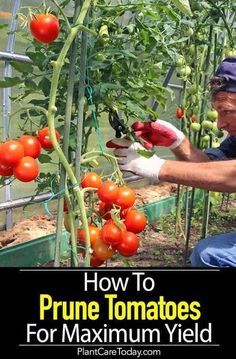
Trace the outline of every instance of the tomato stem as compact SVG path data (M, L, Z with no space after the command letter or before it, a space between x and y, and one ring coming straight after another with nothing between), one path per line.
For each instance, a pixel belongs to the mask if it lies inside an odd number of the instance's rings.
M66 40L57 60L52 62L53 69L49 100L48 112L47 116L50 138L52 142L53 147L66 171L67 175L73 186L73 190L76 197L81 214L81 218L86 238L86 247L85 266L88 267L90 266L90 256L89 252L90 244L90 239L87 219L83 193L82 193L76 177L67 159L58 142L56 137L55 130L56 97L60 74L65 61L66 56L76 36L81 29L81 26L84 20L90 6L92 0L85 0L78 17L76 21L77 26L71 29Z
M71 31L71 26L64 11L63 10L57 2L56 0L51 0L58 9L61 14L63 17L65 21L68 31Z

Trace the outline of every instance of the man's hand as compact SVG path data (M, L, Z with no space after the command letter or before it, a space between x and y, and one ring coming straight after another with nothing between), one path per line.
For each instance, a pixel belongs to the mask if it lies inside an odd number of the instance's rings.
M111 148L115 148L114 155L116 156L121 170L131 172L140 176L152 179L159 181L158 175L161 168L165 161L165 160L159 158L158 156L154 155L149 158L139 155L138 150L146 150L140 143L136 142L132 142L126 139L114 139L109 141L107 145Z
M184 133L179 130L168 122L162 120L158 120L154 122L135 122L132 126L133 131L136 136L139 137L145 141L145 148L151 148L154 146L162 146L167 147L171 149L174 149L180 145L183 141L185 137Z

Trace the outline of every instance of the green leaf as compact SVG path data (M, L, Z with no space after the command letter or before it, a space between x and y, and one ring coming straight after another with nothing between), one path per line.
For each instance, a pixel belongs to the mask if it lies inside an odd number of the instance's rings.
M50 163L51 161L51 157L50 156L45 154L41 154L39 158L38 159L40 163Z
M152 157L155 153L152 151L141 150L137 150L138 154L139 154L144 157L147 158L148 158Z
M38 66L39 69L43 70L43 65L46 59L46 56L40 52L26 52L26 55L32 60L34 65L37 66Z
M25 82L25 86L34 91L38 90L38 88L37 84L33 81L29 79L26 79Z
M0 88L5 88L12 87L23 82L19 77L5 77L3 81L0 81Z
M19 72L24 73L32 73L33 71L33 67L30 63L26 63L22 62L11 61L10 63L13 68Z
M42 90L45 96L49 96L51 85L51 83L48 78L44 77L42 77L44 78L40 81L39 86Z
M192 16L191 6L190 8L189 0L171 0L178 9L186 15L188 16Z

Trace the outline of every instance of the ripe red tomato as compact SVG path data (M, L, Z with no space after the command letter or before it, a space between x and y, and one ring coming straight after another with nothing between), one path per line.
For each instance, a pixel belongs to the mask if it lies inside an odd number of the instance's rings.
M11 176L13 173L13 168L5 165L0 161L0 176Z
M182 107L178 107L176 110L176 117L180 119L183 117L184 113L184 111Z
M113 207L113 205L108 203L101 202L99 206L99 213L102 218L106 220L110 220L111 219L111 215L110 212Z
M100 237L95 243L93 248L94 252L93 253L97 258L103 261L104 261L112 257L115 252L115 249L105 243L104 242Z
M124 256L127 257L132 256L136 253L139 246L139 242L138 237L134 233L126 231L125 230L122 234L122 239L121 243L117 246L116 247L119 253Z
M93 267L97 267L101 266L104 262L105 261L101 260L98 258L93 254L90 256L90 266Z
M16 178L23 182L28 182L32 181L38 176L39 172L39 166L37 162L34 158L28 156L24 156L20 161L13 169L13 173Z
M101 260L95 256L94 252L90 257L90 266L93 267L97 267L101 266L104 262L104 260ZM86 254L85 250L83 250L82 255L85 259L85 252Z
M119 206L123 209L126 209L133 206L135 201L135 193L131 188L124 186L118 188L118 194L117 198L114 202L115 205Z
M99 189L101 187L102 183L101 177L96 173L94 172L88 172L83 178L81 182L82 189L83 188L85 188L90 187Z
M5 166L12 167L18 164L20 160L24 157L24 148L22 144L19 141L15 140L10 140L0 145L0 159L1 161Z
M147 223L147 220L144 214L138 210L132 209L128 211L125 217L125 219L124 223L128 231L130 231L134 233L139 233L144 230L145 227Z
M52 142L51 142L49 134L49 127L46 127L38 131L38 135L37 138L39 141L42 147L43 148L47 150L53 148ZM56 129L55 132L57 140L58 142L60 139L60 135L58 131Z
M106 244L115 245L119 244L121 242L121 238L122 232L121 230L114 222L110 221L106 223L105 223L101 229L101 238Z
M23 145L24 149L24 154L25 156L29 156L34 158L38 158L41 152L41 145L39 141L36 137L28 135L23 135L22 137L17 140Z
M90 225L88 226L90 237L90 244L93 249L93 247L94 245L99 238L100 236L100 232L99 228L94 225ZM81 245L85 245L85 230L83 229L78 229L77 236L78 241Z
M32 34L34 38L40 42L45 43L50 43L54 41L57 37L58 35L60 30L59 21L57 17L51 14L44 14L40 13L42 14L35 14L31 21L30 22L30 29Z
M118 189L117 185L113 182L109 181L105 181L107 182L102 183L98 191L98 196L101 201L107 203L112 203L116 201L118 194Z

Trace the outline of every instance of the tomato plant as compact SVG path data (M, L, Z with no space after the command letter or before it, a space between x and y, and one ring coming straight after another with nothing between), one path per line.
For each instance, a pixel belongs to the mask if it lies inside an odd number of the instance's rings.
M123 209L125 209L133 206L135 201L135 192L130 188L126 186L123 186L118 188L117 197L115 201L114 200L114 204L122 208Z
M46 14L40 13L42 14L35 14L30 22L30 30L34 38L39 41L43 43L50 43L54 41L58 36L60 30L59 21L57 17L52 14Z
M12 167L18 164L18 163L24 156L24 148L22 144L18 141L14 140L10 140L0 145L0 159L3 165L4 164L6 166Z
M82 179L81 184L82 188L86 188L89 187L99 189L101 187L102 183L101 177L96 173L94 172L89 172L85 174L85 175Z
M38 133L37 137L43 149L49 150L53 148L52 142L51 142L49 134L49 127L45 127L45 128L39 130ZM56 130L55 129L55 134L58 142L60 139L60 135L58 131Z
M13 173L15 177L19 180L23 182L28 182L32 181L36 179L39 173L39 166L37 162L34 158L28 156L24 156L13 169Z
M133 256L137 252L139 245L139 241L137 236L133 232L125 231L122 234L122 238L121 243L116 246L116 248L121 255L126 257Z
M36 137L28 135L24 135L17 140L23 145L24 149L24 154L25 156L29 156L34 158L38 158L41 152L41 145L39 141Z
M122 232L120 228L111 221L112 222L105 223L101 229L101 238L106 244L115 245L119 244L121 242L121 238Z
M144 230L145 226L146 226L147 222L145 215L141 212L137 210L133 209L132 209L128 211L125 217L125 219L124 223L128 231L130 231L134 233L139 233Z
M118 194L118 188L116 184L114 182L110 181L105 181L107 182L103 182L98 191L98 197L102 202L107 203L113 203L117 200Z

